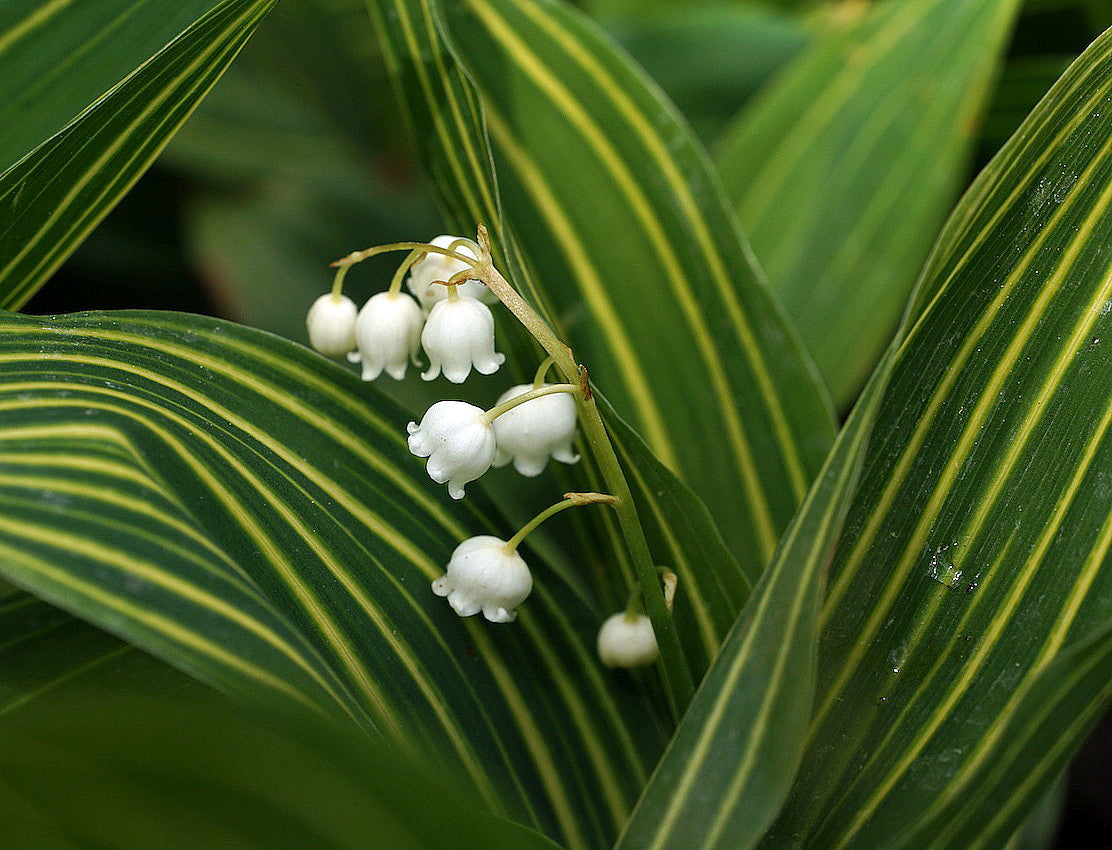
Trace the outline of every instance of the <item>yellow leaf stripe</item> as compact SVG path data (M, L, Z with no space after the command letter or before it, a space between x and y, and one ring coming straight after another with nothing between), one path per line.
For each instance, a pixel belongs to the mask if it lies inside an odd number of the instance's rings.
M272 0L253 4L221 27L224 38L213 38L208 47L195 55L179 73L166 79L155 95L150 92L151 82L129 99L126 105L138 107L133 117L81 176L67 175L71 183L67 192L52 204L53 211L39 224L37 233L24 238L21 248L14 252L0 272L0 280L6 280L27 256L38 257L6 300L13 304L21 303L32 293L34 288L61 260L67 251L87 234L115 199L131 186L170 138L172 132L188 115L192 108L184 111L177 108L182 102L196 104L215 83L221 71L240 49L247 37L272 4ZM158 62L163 53L173 49L173 44L135 70L114 88L114 93L149 74L149 66ZM217 8L189 28L194 30L226 13L226 8ZM90 198L93 181L106 175L112 163L112 177ZM1 203L22 191L25 181L21 180L0 196ZM58 229L74 208L82 210L60 233ZM103 99L89 108L80 118L103 106ZM54 248L42 251L41 244L48 237ZM121 162L112 162L121 154L130 150L130 154ZM135 140L146 127L150 127L137 145Z
M267 355L233 338L221 337L221 344L227 346L237 366L208 354L204 347L176 339L170 332L164 336L130 333L101 325L91 332L99 341L127 351L129 363L124 364L90 355L87 348L73 348L84 353L78 357L58 357L55 363L125 370L129 379L148 380L164 388L166 392L186 397L215 422L223 422L259 440L277 457L291 464L312 483L328 493L328 500L343 507L369 526L375 526L376 517L318 469L308 467L295 450L288 448L214 400L159 372L153 372L141 365L147 358L138 354L145 349L151 352L150 362L166 363L167 356L187 362L191 371L205 370L212 382L234 382L285 408L312 428L322 428L320 412L287 393L282 385L304 387L306 395L326 394L359 414L360 421L367 421L370 412L356 399L308 370L296 369L276 356ZM522 734L526 736L535 768L548 777L546 785L550 802L562 815L561 827L575 833L572 823L577 807L562 786L566 781L557 764L556 755L531 718L535 710L515 683L511 670L482 634L478 633L472 643L485 646L483 657ZM53 400L55 404L70 403L84 410L98 408L141 420L143 429L158 434L161 440L188 463L190 450L152 418L168 419L183 430L191 424L159 408L160 402L131 396L82 383L65 385L84 394L81 398ZM611 710L603 727L598 726L596 712L577 690L578 686L560 679L558 690L581 738L591 748L590 761L598 770L606 760L601 754L601 742L614 733L605 726L617 722L627 761L639 762L636 750L623 728L628 721ZM225 487L194 465L194 471L253 537L268 556L285 582L305 594L311 594L311 589L297 587L298 580L281 559L276 545L267 539L264 527L259 527ZM259 479L237 459L237 453L223 450L210 440L207 446L221 457L221 463L250 482L250 487L259 489L283 521L297 527L299 535L311 546L316 546L315 554L342 580L342 572L319 547L313 531L298 525L298 518L290 515L274 494L268 492ZM447 705L426 682L416 660L407 656L403 646L393 644L403 665L414 679L448 735L462 750L461 759L466 764L470 750L463 733ZM337 420L330 420L326 429L331 437L375 466L383 467L384 461L368 447L375 444L364 429L358 434L349 431ZM427 578L437 575L443 570L405 540L385 527L383 533L397 550L406 554ZM499 796L490 786L481 762L472 761L473 777L491 806L500 808ZM6 386L13 394L34 394L34 390L59 389L59 384L30 381ZM444 517L449 537L462 537L464 529L438 506L431 502L430 511ZM391 441L401 442L400 423L375 422L374 428L388 434ZM399 489L411 490L416 501L429 502L428 495L410 481L400 480ZM81 330L64 326L51 328L49 332L55 343L60 335L80 338ZM370 618L374 620L375 610L370 600L353 587L348 587ZM620 784L611 770L599 776L600 787L607 789L619 788ZM58 380L58 367L41 363L37 344L30 343L36 363L52 372L54 380ZM472 691L479 715L485 714L481 708L491 697ZM377 703L376 718L390 721L389 706ZM276 376L269 368L253 370L243 367L253 359L279 371ZM389 622L375 620L388 643L392 637ZM508 751L502 751L510 777L518 776ZM444 656L454 659L452 648L437 634ZM529 796L520 777L515 780L521 788L520 798L529 806ZM553 601L545 601L548 616L558 609ZM613 790L606 790L610 805L620 798ZM348 648L351 665L360 663L354 652ZM400 473L383 468L384 476L397 477ZM335 649L340 637L329 637L329 644ZM469 674L453 661L466 682ZM424 620L431 633L436 634L432 623ZM301 600L311 606L313 599L303 596ZM596 691L607 693L600 683L596 683ZM194 437L205 441L205 435L194 432ZM133 408L147 410L148 414L137 414ZM96 403L95 398L105 398L106 404ZM493 723L491 717L484 717L488 727ZM477 624L469 623L470 630L482 627ZM322 628L327 635L329 628L327 620ZM407 589L395 581L400 593ZM540 816L533 813L533 820L541 823ZM498 730L492 728L493 737L499 738ZM4 355L10 362L20 358ZM469 723L483 718L468 717ZM282 384L270 382L272 376ZM165 326L172 331L173 322Z
M555 110L568 119L609 172L647 233L668 278L710 378L731 448L736 458L764 557L770 556L778 537L744 427L734 403L730 383L701 309L666 230L640 184L605 132L595 123L580 102L498 12L482 0L469 0L468 5L531 81L552 100ZM679 174L662 141L619 85L576 41L537 5L513 5L564 49L595 81L629 123L670 185L691 223L695 235L762 393L784 452L785 465L797 498L801 498L808 481L759 347L739 303L717 246L684 178ZM660 454L664 450L658 438L649 443ZM585 291L591 279L580 281ZM587 300L599 304L599 296Z
M858 641L828 689L826 699L816 713L813 729L817 729L861 659L868 646L888 617L901 587L901 579L912 568L938 514L997 398L997 394L1019 355L1035 331L1047 305L1067 281L1073 260L1094 233L1110 195L1106 192L1099 203L1079 227L1021 327L1017 330L968 421L961 438L945 468L938 477L931 496L880 599L874 607ZM825 611L826 620L832 615L866 555L878 529L906 478L917 454L965 364L976 350L1008 298L1015 290L1055 228L1072 209L1067 199L1016 261L999 292L969 335L947 370L896 465L883 494L828 595ZM1101 157L1096 157L1073 188L1075 194L1101 165ZM950 281L972 256L972 246L950 276ZM915 342L918 335L914 331L903 344L903 351ZM1054 384L1052 380L1042 388L1044 392L1052 392ZM1077 330L1082 332L1092 324L1083 323Z

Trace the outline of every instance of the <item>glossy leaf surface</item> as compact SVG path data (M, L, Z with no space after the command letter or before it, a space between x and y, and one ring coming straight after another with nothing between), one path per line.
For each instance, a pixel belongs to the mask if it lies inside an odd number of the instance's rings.
M571 847L607 844L623 821L663 740L652 709L638 690L617 691L593 655L598 615L536 559L536 590L511 628L458 617L428 588L460 538L487 531L508 535L477 515L494 513L476 492L465 504L450 502L404 446L405 414L372 387L297 345L216 320L172 314L124 313L34 319L5 314L0 339L0 569L5 577L240 698L287 701L380 733L415 752L436 753L457 769L490 811L539 827Z
M901 351L843 537L834 556L824 611L815 720L795 790L765 846L795 835L805 847L913 846L928 835L942 846L989 846L1012 835L1030 806L1045 792L1107 698L1099 638L1111 617L1108 564L1112 535L1106 490L1112 462L1109 346L1103 326L1112 312L1112 272L1106 248L1112 235L1112 32L1099 39L1065 74L959 204L924 275L912 315L919 317ZM1023 769L1001 774L991 764L1022 758ZM1072 718L1051 731L1044 720L1065 715Z

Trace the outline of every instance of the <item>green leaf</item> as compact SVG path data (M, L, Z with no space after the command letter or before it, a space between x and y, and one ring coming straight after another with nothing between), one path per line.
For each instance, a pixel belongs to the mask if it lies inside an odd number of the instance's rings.
M824 848L894 846L996 846L1008 839L1078 745L1092 715L1108 702L1105 634L1112 612L1107 480L1112 473L1110 351L1103 326L1112 310L1112 269L1106 248L1112 238L1112 36L1104 34L1069 70L972 186L940 239L915 300L915 327L905 341L879 416L857 494L833 560L824 608L816 710L802 767L787 805L765 841L772 848L786 839ZM995 770L1010 759L1018 766L1012 773Z
M830 439L830 417L810 366L766 292L703 153L675 111L605 37L580 16L558 4L476 0L443 4L443 19L459 62L476 84L499 176L496 195L480 149L482 126L471 92L465 88L437 36L431 12L424 2L376 3L389 53L397 58L402 96L433 130L416 135L432 162L457 139L457 160L466 150L479 168L470 172L440 168L436 178L450 180L448 204L462 221L479 207L453 203L467 192L485 192L521 248L521 265L538 285L533 300L549 313L619 414L644 437L650 449L705 501L749 580L757 578L819 465ZM693 434L708 435L721 449L711 454Z
M227 848L290 847L355 848L374 846L397 848L436 848L445 846L555 848L555 844L529 829L491 816L459 790L452 775L440 773L366 737L302 721L294 725L274 715L237 710L215 694L155 695L136 689L85 685L19 716L0 715L0 810L5 826L5 841L21 846L81 846L193 848L206 845Z
M0 307L13 308L23 304L138 178L230 62L275 0L231 0L183 3L162 1L108 9L103 5L50 4L33 9L25 1L4 12L7 28L0 36L0 58L5 59L3 84L12 96L0 101L18 110L20 127L25 97L29 123L0 148L0 203L4 212L0 233ZM56 76L65 73L66 85L58 85Z
M599 22L660 86L705 141L715 138L740 107L806 44L808 37L801 21L779 11L762 6L718 2L677 4L639 4L603 15Z
M654 773L618 843L618 848L741 848L754 846L774 818L789 790L802 753L814 688L822 577L848 508L892 361L893 348L873 378L836 442L824 468L786 533L774 559L735 624Z
M927 253L959 190L1002 48L1018 5L1017 0L905 0L831 13L826 29L721 138L716 159L731 200L776 293L795 322L839 406L846 408L887 344Z
M604 398L596 396L637 503L644 515L642 519L656 563L677 574L678 584L674 612L675 625L695 676L700 676L715 656L751 589L715 525L705 504L655 457L642 440L614 411Z
M375 389L305 349L266 334L204 317L152 313L96 313L38 319L4 314L0 328L0 575L241 698L310 706L356 729L375 729L408 751L439 754L493 813L540 829L572 847L605 845L615 836L663 743L663 730L643 692L618 688L593 655L598 614L530 553L537 585L512 628L458 617L428 589L458 540L476 533L509 533L480 515L497 516L477 490L459 504L433 485L404 443L405 413Z

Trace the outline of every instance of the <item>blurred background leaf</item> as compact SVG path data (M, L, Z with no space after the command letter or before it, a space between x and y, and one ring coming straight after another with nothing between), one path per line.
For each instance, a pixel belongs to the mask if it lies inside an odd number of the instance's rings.
M442 847L452 844L511 848L556 846L531 830L488 815L480 803L466 795L459 777L413 759L358 731L325 726L271 705L269 712L240 707L148 655L29 595L0 599L0 808L6 844L24 847L365 847L371 844L394 847Z
M717 144L716 161L739 218L770 281L814 357L838 407L846 409L889 340L931 243L960 189L1018 0L909 0L834 7L816 39L738 119Z

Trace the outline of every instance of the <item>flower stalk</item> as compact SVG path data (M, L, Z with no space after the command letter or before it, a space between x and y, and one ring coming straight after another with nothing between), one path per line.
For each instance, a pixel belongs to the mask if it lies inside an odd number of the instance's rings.
M562 343L555 333L498 271L493 265L488 232L480 223L477 236L482 258L472 268L472 277L482 280L537 340L567 381L577 384L582 391L574 395L580 412L580 428L595 457L608 490L616 499L614 507L621 531L637 573L646 613L650 618L657 639L670 707L675 719L681 717L693 694L693 681L674 626L631 492L590 389L586 369L576 363L569 348Z

